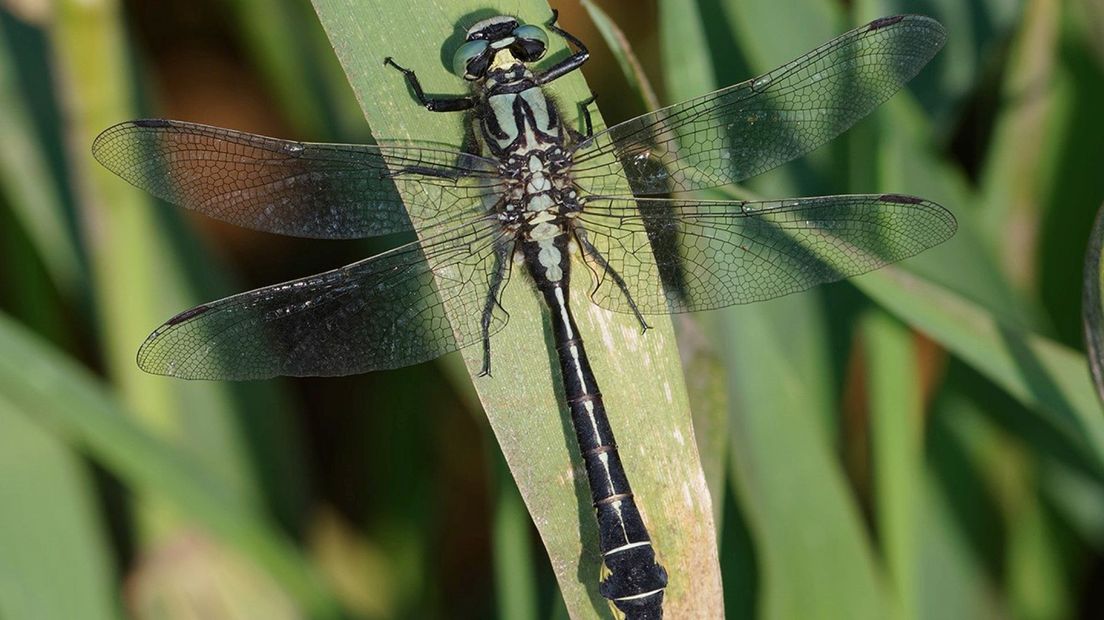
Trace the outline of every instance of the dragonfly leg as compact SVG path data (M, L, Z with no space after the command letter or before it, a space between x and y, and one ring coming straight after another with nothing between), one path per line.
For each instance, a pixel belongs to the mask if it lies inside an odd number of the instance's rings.
M547 27L579 50L567 58L548 69L536 77L538 84L546 84L579 68L589 59L589 50L578 38L557 26L558 10L552 9L552 20Z
M490 329L496 307L506 313L500 302L501 292L504 284L508 279L510 260L513 250L512 244L504 243L496 248L495 263L491 276L489 289L482 313L481 321L483 356L482 367L478 375L479 377L490 376Z
M384 65L393 67L403 74L408 85L413 91L416 98L427 110L435 112L451 112L468 110L474 107L475 99L470 96L426 96L414 71L398 65L390 56L384 59Z
M591 97L581 101L578 104L578 112L583 118L583 138L589 138L594 136L594 122L591 116L591 106L594 105L594 96L592 95Z
M587 238L585 231L576 228L575 235L585 255L590 257L602 270L604 275L611 277L628 302L631 309L641 326L642 333L647 331L650 327L645 320L628 289L623 278L608 262L598 249Z

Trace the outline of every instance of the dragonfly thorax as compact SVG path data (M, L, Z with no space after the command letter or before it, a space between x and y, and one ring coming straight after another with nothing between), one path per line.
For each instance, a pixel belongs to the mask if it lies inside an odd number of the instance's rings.
M538 217L543 218L548 217L540 214L546 212L556 216L568 217L579 210L578 196L568 172L571 164L570 158L563 149L555 145L551 145L546 148L529 149L509 157L502 165L503 176L507 179L501 211L512 216L509 220L517 223L528 222Z
M518 241L518 248L537 282L565 283L569 267L567 247L573 220L580 208L577 194L568 172L571 161L564 149L556 143L546 143L534 148L516 149L502 164L503 175L508 181L502 207L501 217L505 225Z
M490 157L503 161L514 155L522 154L534 150L543 150L556 146L563 148L565 141L565 134L557 111L539 87L528 76L519 81L510 83L499 83L485 91L477 115L480 119L481 136Z

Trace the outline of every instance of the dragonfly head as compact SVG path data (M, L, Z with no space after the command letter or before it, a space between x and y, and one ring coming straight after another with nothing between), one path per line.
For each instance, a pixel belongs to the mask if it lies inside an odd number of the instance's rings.
M508 16L497 16L477 22L468 30L465 43L456 51L453 61L453 72L464 79L475 81L484 78L489 68L496 63L496 57L501 53L508 60L515 60L524 63L535 62L544 56L548 46L548 38L540 27L520 23L516 18Z

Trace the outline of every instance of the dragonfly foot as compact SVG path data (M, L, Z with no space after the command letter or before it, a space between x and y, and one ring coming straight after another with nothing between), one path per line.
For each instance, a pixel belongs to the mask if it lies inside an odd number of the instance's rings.
M406 68L399 65L394 61L392 57L389 56L384 58L383 65L386 66L390 66L396 69L405 74L413 73L412 71Z
M485 343L485 347L482 366L477 376L477 377L481 378L485 377L492 378L489 347Z

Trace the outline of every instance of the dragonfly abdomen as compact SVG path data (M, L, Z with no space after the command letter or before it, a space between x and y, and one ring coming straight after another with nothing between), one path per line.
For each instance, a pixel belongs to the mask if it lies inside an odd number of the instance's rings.
M657 563L648 532L635 502L625 469L622 464L601 394L568 303L566 277L564 282L537 283L548 309L567 403L586 471L599 528L599 547L610 574L601 584L600 592L630 618L661 619L663 595L668 581L666 570Z

